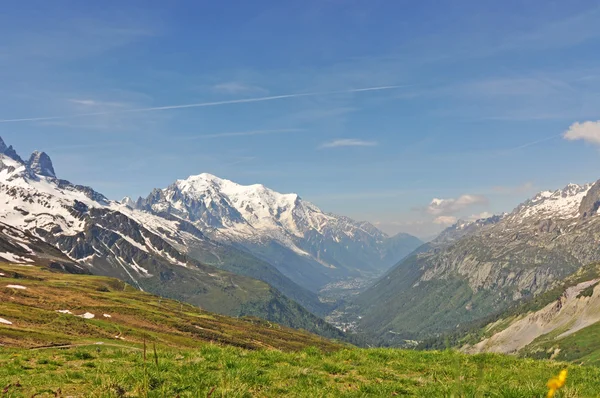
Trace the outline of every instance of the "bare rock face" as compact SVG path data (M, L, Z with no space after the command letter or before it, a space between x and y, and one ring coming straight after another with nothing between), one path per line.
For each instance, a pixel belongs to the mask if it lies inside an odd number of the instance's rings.
M587 218L592 216L596 214L600 205L600 179L595 183L594 183L580 204L579 211L582 218Z
M0 154L3 154L21 163L23 163L22 159L21 159L12 146L7 146L4 142L0 136Z
M514 300L529 299L544 292L585 265L600 261L600 217L597 212L600 207L600 181L593 184L570 184L562 189L541 192L521 204L511 212L494 220L471 222L460 222L450 228L428 245L431 249L407 258L387 274L386 278L358 296L356 301L360 307L362 328L377 328L384 334L391 330L399 334L424 336L455 328L460 324L466 324L507 308ZM384 302L394 311L377 311L377 306ZM423 322L422 311L428 312L429 317ZM464 311L467 301L472 311Z
M34 151L27 163L28 168L33 172L38 175L55 178L56 176L53 166L52 162L49 156L44 152Z

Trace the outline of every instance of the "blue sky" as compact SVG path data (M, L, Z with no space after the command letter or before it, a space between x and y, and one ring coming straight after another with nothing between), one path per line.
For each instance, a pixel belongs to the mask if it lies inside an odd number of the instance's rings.
M592 1L361 1L327 0L295 2L267 1L89 2L56 0L4 3L0 19L0 135L24 156L36 148L50 153L59 177L90 186L112 198L145 195L154 187L163 187L180 178L206 171L244 184L261 183L281 192L296 192L326 210L373 222L389 233L403 231L428 237L456 219L506 211L541 189L557 189L571 182L581 183L600 179L598 146L600 138L600 2ZM448 199L440 210L429 206L433 198ZM207 103L214 105L163 109L154 108ZM352 90L388 86L396 88L357 92ZM575 123L567 138L563 135Z

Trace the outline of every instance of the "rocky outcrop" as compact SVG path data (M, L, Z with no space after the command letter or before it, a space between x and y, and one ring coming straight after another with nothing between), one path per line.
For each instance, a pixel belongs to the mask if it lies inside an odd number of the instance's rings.
M461 349L468 353L494 352L501 353L517 353L542 336L558 331L555 339L558 340L597 322L600 322L600 289L594 287L598 284L599 278L588 281L582 282L568 288L558 300L550 303L540 310L518 316L510 322L506 326L489 337L472 346L466 346ZM506 321L502 320L487 326L490 331L497 325ZM594 289L589 295L580 294L587 289Z
M27 163L28 168L34 173L38 175L43 176L55 178L56 176L52 162L49 156L44 152L34 151Z
M365 327L376 325L383 331L390 330L424 335L471 322L503 310L516 300L528 299L546 291L558 281L576 272L580 267L600 260L600 218L597 214L600 182L583 185L569 184L563 189L542 192L518 206L513 212L486 222L460 223L451 227L429 245L429 250L407 259L388 274L385 281L381 281L358 297ZM438 293L450 286L460 286L461 296L451 299ZM433 313L420 322L412 309L422 304ZM397 311L387 312L372 310L385 301L396 307ZM414 325L404 330L405 325Z
M592 185L592 186L581 202L579 209L579 213L582 218L586 218L591 217L597 214L598 209L600 206L600 180Z

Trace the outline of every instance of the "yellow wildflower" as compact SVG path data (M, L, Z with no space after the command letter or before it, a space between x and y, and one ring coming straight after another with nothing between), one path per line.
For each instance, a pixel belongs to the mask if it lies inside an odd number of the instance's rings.
M548 381L547 386L549 389L548 393L547 398L553 398L557 390L558 390L564 386L566 382L567 374L568 371L565 369L561 371L557 377L554 377Z

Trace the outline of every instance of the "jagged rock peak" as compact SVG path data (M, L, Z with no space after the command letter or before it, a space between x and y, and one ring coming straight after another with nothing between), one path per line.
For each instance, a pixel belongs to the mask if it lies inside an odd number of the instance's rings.
M7 147L7 146L1 137L0 138L0 154L3 154L21 163L25 163L23 161L13 148L12 145Z
M600 179L597 182L593 184L587 193L582 200L579 209L579 213L582 218L590 217L596 214L600 205Z
M55 178L56 176L51 159L45 152L34 151L31 156L27 164L28 168L33 172L38 175Z
M126 196L119 202L122 204L131 208L136 208L136 202L134 202L132 198L128 196Z

